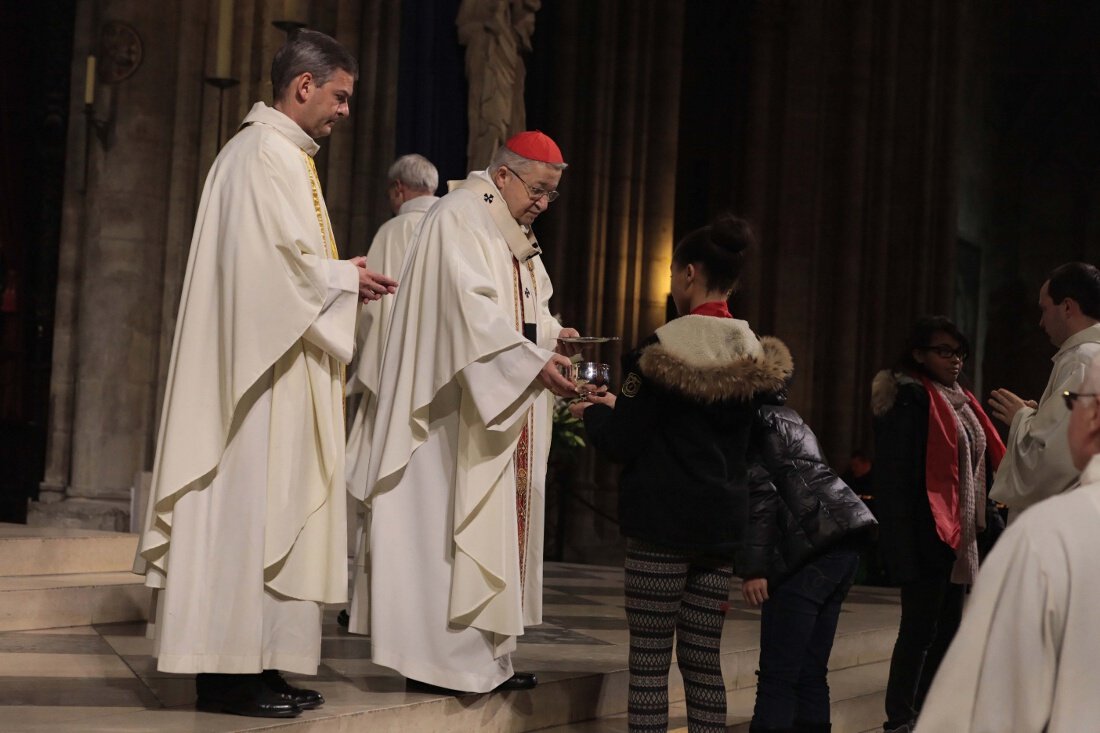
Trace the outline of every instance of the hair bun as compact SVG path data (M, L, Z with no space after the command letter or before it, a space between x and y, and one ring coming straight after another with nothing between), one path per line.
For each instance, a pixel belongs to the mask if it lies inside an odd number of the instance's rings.
M710 238L713 243L731 254L737 254L744 251L754 244L755 238L748 222L728 212L723 212L716 216L710 227Z

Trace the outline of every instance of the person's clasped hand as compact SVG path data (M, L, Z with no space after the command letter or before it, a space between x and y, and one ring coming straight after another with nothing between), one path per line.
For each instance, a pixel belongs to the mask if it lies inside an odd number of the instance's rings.
M385 275L371 271L366 266L366 257L360 256L348 260L358 268L359 282L359 299L364 303L380 299L384 295L395 293L398 285L397 281Z
M1037 403L1033 400L1024 400L1012 392L1006 389L994 389L990 395L988 402L992 415L999 420L1007 425L1011 425L1017 413L1024 407L1037 408Z

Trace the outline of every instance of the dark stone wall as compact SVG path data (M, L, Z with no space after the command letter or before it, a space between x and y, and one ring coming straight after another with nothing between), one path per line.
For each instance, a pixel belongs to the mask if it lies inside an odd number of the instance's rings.
M33 3L6 3L0 17L0 62L12 72L0 77L0 94L5 101L0 107L0 372L0 521L25 521L27 497L35 497L44 461L58 244L68 110L69 76L74 18L74 4L61 0L45 0Z

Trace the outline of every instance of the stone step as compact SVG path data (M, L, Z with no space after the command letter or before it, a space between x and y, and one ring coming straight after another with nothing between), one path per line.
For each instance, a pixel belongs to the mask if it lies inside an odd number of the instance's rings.
M887 660L830 671L829 678L831 694L832 733L862 733L875 730L881 731L881 723L883 716L884 690L889 664ZM755 700L755 686L730 690L727 699L727 733L747 733ZM540 733L627 733L627 721L625 712L598 719L540 729ZM670 705L669 733L687 733L686 710L682 701Z
M191 707L193 687L190 679L169 675L144 680L167 705L169 709L136 710L80 719L80 733L113 733L120 730L197 730L239 733L265 731L284 733L344 733L348 731L440 733L475 731L482 733L523 733L529 731L626 733L627 672L621 663L592 672L580 671L586 666L568 665L548 659L539 672L540 684L534 691L499 694L451 696L405 693L402 679L391 674L365 677L350 685L347 679L314 679L291 676L291 682L319 690L327 699L325 706L293 720L277 721L196 713ZM830 673L836 733L856 733L881 722L882 698L890 649L897 628L837 632L832 664L855 664ZM734 634L735 646L724 646L723 669L730 691L730 731L746 732L753 702L757 650L741 644L740 634ZM674 721L670 730L686 730L682 682L674 669L669 683ZM344 672L371 667L365 659L340 660ZM174 703L161 687L179 686ZM544 645L538 651L561 654L553 645ZM47 728L52 733L76 729L61 727Z
M829 671L832 727L833 733L860 733L881 724L884 717L885 688L889 669L889 660ZM731 692L728 698L728 719L731 723L727 729L728 733L748 733L749 726L755 701L755 687L749 687Z
M39 575L14 575L0 578L0 631L33 630L139 620L146 620L150 604L150 590L143 585L143 578L128 571Z
M24 525L0 523L0 577L21 576L37 576L61 574L115 572L129 570L132 566L139 538L136 534L56 527L31 527Z

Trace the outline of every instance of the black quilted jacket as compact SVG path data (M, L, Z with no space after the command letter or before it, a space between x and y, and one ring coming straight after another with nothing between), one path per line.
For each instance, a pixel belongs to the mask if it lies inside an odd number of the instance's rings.
M605 457L624 465L619 484L619 517L622 535L675 549L732 558L743 536L749 505L746 478L748 451L758 396L780 390L794 368L789 350L777 338L757 337L743 321L690 314L671 321L624 359L624 380L614 408L595 404L583 412L586 431L593 446Z
M824 460L815 435L794 409L769 405L760 408L753 432L753 464L750 470L750 519L743 548L738 557L737 572L744 578L766 577L771 585L777 585L814 558L841 543L857 548L877 531L876 521L862 501L831 469Z

